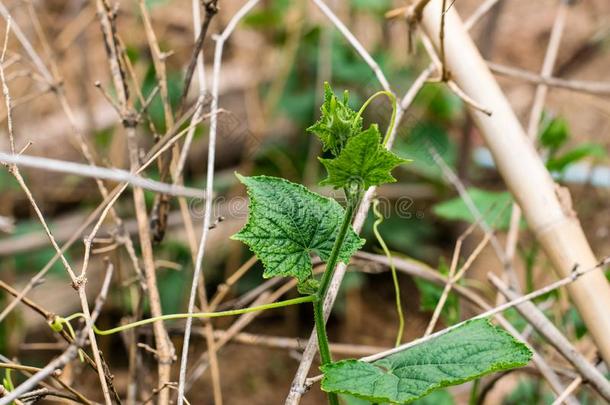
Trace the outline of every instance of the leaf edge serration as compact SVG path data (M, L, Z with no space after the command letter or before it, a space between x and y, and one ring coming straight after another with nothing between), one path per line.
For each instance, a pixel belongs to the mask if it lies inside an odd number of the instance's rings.
M260 260L264 267L263 278L270 278L278 276L291 277L295 277L300 285L313 277L313 266L309 258L309 264L310 274L304 275L297 272L293 274L269 274L274 270L269 268L265 262L259 255L253 247L243 235L247 233L250 228L257 225L252 223L252 213L256 204L258 204L257 199L253 194L251 186L248 182L249 179L266 180L277 181L285 184L290 187L294 187L315 199L322 204L330 204L340 210L341 214L345 214L345 209L335 200L331 198L323 196L310 190L302 184L294 183L286 179L279 177L263 175L251 176L244 176L235 172L237 178L246 188L249 199L248 208L248 218L245 225L236 233L230 237L230 239L239 241L245 244L252 253ZM351 249L340 253L338 261L348 264L349 261L353 254L365 244L366 240L360 237L350 225L349 233L343 245L347 244L351 236L353 245Z
M533 356L532 350L523 342L517 339L505 330L491 323L487 317L483 319L474 319L466 322L460 327L464 327L469 324L479 322L485 323L487 327L509 339L511 344L515 344L515 350L520 352L528 360L520 361L507 361L494 363L489 369L480 373L456 380L442 380L437 383L430 386L418 396L410 399L404 402L396 402L391 398L387 397L363 395L349 390L336 389L330 390L324 387L326 379L326 373L334 368L341 367L342 364L350 364L365 363L360 360L354 359L348 359L339 361L319 367L324 374L321 384L321 389L326 392L331 392L339 394L347 394L362 399L374 402L388 402L394 404L407 404L422 398L437 390L450 386L458 385L476 379L494 372L506 370L524 366L528 364ZM366 363L372 367L379 367L373 363ZM514 357L518 357L516 353Z

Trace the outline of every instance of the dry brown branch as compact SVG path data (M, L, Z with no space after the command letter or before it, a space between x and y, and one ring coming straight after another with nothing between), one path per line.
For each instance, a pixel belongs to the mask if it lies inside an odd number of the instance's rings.
M54 375L66 365L70 362L75 359L81 347L85 345L87 338L91 339L92 327L95 322L107 295L112 274L111 267L107 272L105 281L97 300L93 312L85 314L85 326L78 332L74 341L62 354L42 368L37 370L35 374L29 378L5 396L0 399L0 405L8 405L15 399L20 397L33 389L42 381ZM103 369L100 365L101 363L97 349L93 344L93 340L90 340L98 368L98 373L101 374L102 386L106 386L106 377ZM108 393L106 400L107 404L112 404Z
M122 113L121 118L129 150L130 169L134 172L139 168L139 148L136 136L136 127L135 114L130 103L128 88L125 78L125 72L120 54L114 21L114 13L105 0L97 0L98 15L104 36L111 74L118 96L118 100ZM138 224L140 244L143 259L146 284L152 316L157 317L162 315L161 303L158 288L148 217L143 190L135 187L133 195L135 211ZM170 381L171 365L175 356L173 346L162 321L154 322L155 337L158 359L158 387L162 387ZM169 392L162 389L159 393L159 403L167 403L169 399Z
M237 283L241 278L241 277L247 273L258 260L256 256L253 256L241 266L223 283L218 286L215 294L212 298L210 302L209 309L214 312L218 306L223 300L229 292L231 287Z
M491 238L492 232L490 231L485 233L484 237L475 248L466 261L456 273L457 263L460 248L463 238L462 238L466 233L462 234L458 240L448 276L448 281L444 288L441 296L436 306L431 319L423 336L429 335L434 329L439 318L445 303L452 288L461 278L467 270L471 267L472 263L476 260ZM469 228L471 232L474 228L475 224Z
M86 278L78 278L75 274L67 260L63 255L50 230L42 213L31 192L20 173L19 168L13 164L7 167L9 171L17 181L35 212L47 235L51 244L60 258L64 267L71 279L73 288L77 291L81 302L83 313L87 322L91 324L91 316L85 290ZM7 42L11 24L7 22L7 27L2 55L0 59L0 78L2 82L3 92L7 110L7 122L12 154L15 155L15 146L12 119L12 109L11 100L8 87L5 80L4 69L2 65L6 51ZM95 335L92 329L89 329L89 338L101 385L105 400L109 405L111 402L110 397L110 393L103 370L102 362L98 350Z
M205 15L200 27L198 27L199 23L195 28L196 38L195 42L185 75L184 87L183 88L179 104L179 112L181 112L184 108L189 91L194 72L196 67L199 62L203 47L204 41L206 37L209 26L213 18L218 12L218 0L207 0L202 2L205 10ZM198 2L194 14L200 14ZM205 87L204 83L200 82L200 86ZM193 24L196 24L195 19Z
M449 166L434 148L429 148L429 151L432 156L434 161L438 165L442 172L444 177L454 186L460 197L475 220L485 234L491 234L491 244L497 257L503 265L505 271L511 282L511 284L518 292L520 289L517 276L512 265L512 261L508 260L507 256L495 234L492 233L492 228L487 222L480 211L476 206L465 186L458 176Z
M546 86L578 92L605 96L610 95L610 83L606 82L601 82L582 80L573 80L563 79L547 75L539 74L523 69L503 65L495 62L487 61L487 65L493 73L505 76L537 85L541 84Z
M204 194L199 190L179 185L169 183L165 183L142 177L120 169L108 169L101 167L91 165L87 165L71 162L26 155L16 155L0 152L0 163L10 164L23 167L27 167L44 170L53 171L98 179L103 179L122 183L125 182L133 186L161 193L192 198L203 198Z
M578 387L582 384L583 380L581 376L579 376L571 382L566 388L564 392L563 392L553 401L552 405L558 405L562 404L565 400L567 398L574 392L578 389Z
M68 398L74 401L85 404L90 405L95 403L89 400L79 392L75 390L70 386L64 382L53 372L49 377L55 381L65 389L73 395L68 397ZM30 375L32 375L28 373L36 373L42 370L37 367L27 366L11 362L10 363L4 362L0 362L0 369L10 369L19 371L26 372ZM28 393L25 393L22 395L18 397L22 399L27 399Z

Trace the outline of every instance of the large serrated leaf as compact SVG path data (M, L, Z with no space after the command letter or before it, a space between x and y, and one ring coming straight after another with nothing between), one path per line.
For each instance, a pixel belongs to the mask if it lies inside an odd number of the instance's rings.
M526 345L516 340L505 331L490 324L488 320L482 319L469 322L447 333L415 346L372 363L355 360L345 360L323 366L324 377L322 387L323 391L347 394L375 402L386 402L402 404L411 402L443 387L462 383L492 372L523 366L530 361L532 354Z
M377 125L371 125L368 129L349 139L345 147L335 159L320 159L328 171L328 177L319 184L326 185L331 185L336 188L346 188L353 184L361 185L365 189L372 186L395 182L396 180L391 174L392 169L399 164L409 162L397 156L383 147L381 143L381 136Z
M283 276L294 276L302 283L311 278L313 269L309 253L315 253L324 261L328 260L345 212L343 208L336 201L319 195L298 184L279 178L265 176L245 177L237 175L241 182L246 185L250 199L248 222L241 231L232 237L247 244L262 262L265 268L264 277ZM339 260L347 263L354 252L361 247L364 242L350 227L339 255Z

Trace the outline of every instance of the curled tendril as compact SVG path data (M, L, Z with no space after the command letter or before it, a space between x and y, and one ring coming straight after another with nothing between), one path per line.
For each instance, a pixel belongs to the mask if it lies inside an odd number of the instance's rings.
M55 315L48 323L50 327L54 332L59 333L64 330L64 325L66 325L67 330L70 337L74 340L76 339L76 335L74 329L69 321L70 319ZM78 352L79 354L79 358L81 362L84 362L84 353L80 348ZM73 318L75 316L73 315L68 318ZM74 314L77 315L83 315L81 314Z

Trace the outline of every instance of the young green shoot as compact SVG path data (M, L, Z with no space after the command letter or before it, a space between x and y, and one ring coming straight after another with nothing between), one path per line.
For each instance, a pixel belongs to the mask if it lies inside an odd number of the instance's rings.
M361 247L364 241L358 237L351 226L356 211L369 187L397 181L390 173L397 165L407 162L384 148L396 122L396 99L392 93L384 91L373 94L356 113L349 105L349 94L345 91L341 101L326 82L320 119L307 129L321 140L323 150L332 156L318 159L327 169L328 177L320 183L343 191L345 198L345 207L341 206L337 201L317 195L300 185L281 179L263 176L251 177L237 176L247 187L250 199L248 223L234 238L247 244L265 266L264 277L283 276L297 277L299 292L317 296L313 303L315 327L322 366L332 363L324 316L324 303L337 265L340 261L347 264L353 253ZM377 123L364 130L362 114L375 98L383 95L391 99L392 113L385 137L382 139ZM327 265L319 281L313 276L310 254L317 254ZM339 404L337 395L331 392L328 396L330 405Z

